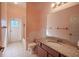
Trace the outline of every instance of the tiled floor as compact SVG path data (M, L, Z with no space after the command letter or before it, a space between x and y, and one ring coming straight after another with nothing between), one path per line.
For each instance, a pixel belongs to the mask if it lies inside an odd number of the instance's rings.
M3 57L35 57L37 56L28 52L30 51L26 51L26 50L22 42L20 41L18 42L12 43L8 45L8 46L5 50L2 56Z

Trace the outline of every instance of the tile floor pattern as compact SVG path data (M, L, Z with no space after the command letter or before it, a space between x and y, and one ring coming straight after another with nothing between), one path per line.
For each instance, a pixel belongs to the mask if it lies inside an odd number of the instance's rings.
M9 44L7 48L5 50L2 55L2 57L35 57L37 56L28 52L30 51L26 51L26 50L22 42L17 42Z

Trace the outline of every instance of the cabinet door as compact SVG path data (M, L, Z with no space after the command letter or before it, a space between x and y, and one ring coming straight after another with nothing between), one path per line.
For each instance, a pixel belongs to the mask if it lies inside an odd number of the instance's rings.
M65 55L61 54L59 54L59 57L67 57Z
M38 46L38 56L43 57L47 57L47 52L45 50Z
M34 49L34 53L37 54L38 54L38 44Z
M48 57L54 57L50 54L48 54Z
M52 57L58 57L59 55L60 54L56 51L43 44L42 43L42 48L46 50L48 53L52 55Z

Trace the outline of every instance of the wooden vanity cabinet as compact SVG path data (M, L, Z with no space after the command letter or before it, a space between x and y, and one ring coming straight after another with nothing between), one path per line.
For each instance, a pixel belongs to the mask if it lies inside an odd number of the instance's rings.
M54 57L50 54L48 54L47 57Z
M67 57L65 55L61 54L59 54L59 57Z
M48 58L49 56L54 57L59 57L59 53L56 51L47 46L43 44L42 43L42 48L48 52Z
M38 45L36 45L34 49L34 53L37 54L38 54Z
M35 48L35 51L38 57L66 57L64 55L58 52L44 44L40 42L39 42Z
M47 51L46 51L39 46L38 47L38 56L43 57L47 57Z
M38 43L34 50L35 54L37 54L38 57L47 57L47 51L46 51L41 47L41 43Z

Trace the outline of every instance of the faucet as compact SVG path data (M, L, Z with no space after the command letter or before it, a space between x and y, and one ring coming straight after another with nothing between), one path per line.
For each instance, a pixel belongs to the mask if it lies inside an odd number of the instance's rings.
M60 39L58 39L57 42L64 42Z

